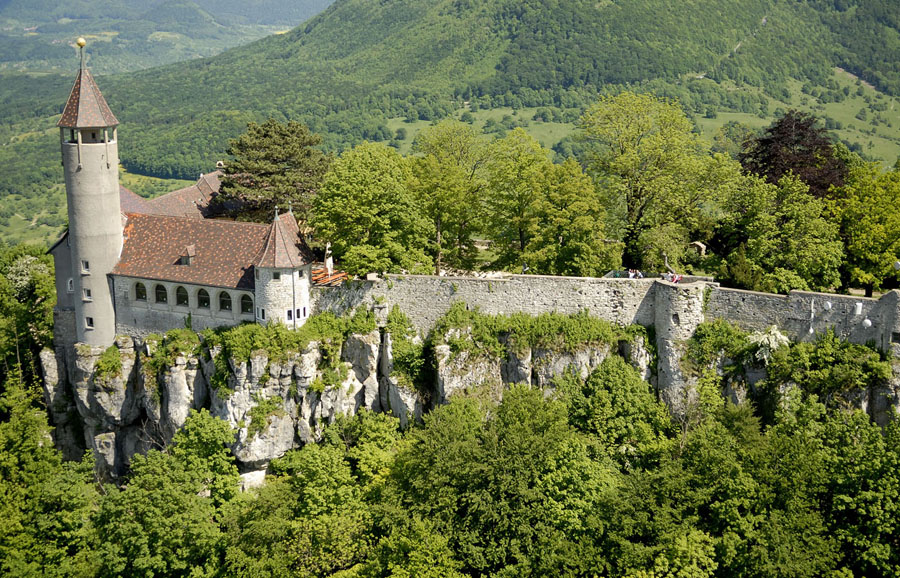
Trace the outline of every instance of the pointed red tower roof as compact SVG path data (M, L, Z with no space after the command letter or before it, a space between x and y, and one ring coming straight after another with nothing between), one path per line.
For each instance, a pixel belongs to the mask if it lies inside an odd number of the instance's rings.
M288 213L275 217L269 229L264 248L254 262L256 267L279 268L299 268L305 264L305 259L299 245L299 228L292 214Z
M119 124L101 93L89 70L82 65L79 71L62 115L57 126L67 128L90 128L113 127Z

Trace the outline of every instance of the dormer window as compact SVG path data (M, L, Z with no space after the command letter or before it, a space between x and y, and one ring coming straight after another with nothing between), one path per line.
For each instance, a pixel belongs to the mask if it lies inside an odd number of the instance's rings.
M191 265L195 256L195 245L188 245L183 250L179 260L179 265Z

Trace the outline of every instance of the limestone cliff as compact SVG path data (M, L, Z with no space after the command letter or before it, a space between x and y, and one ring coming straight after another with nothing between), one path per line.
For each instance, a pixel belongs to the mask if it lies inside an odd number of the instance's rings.
M766 377L765 368L749 363L737 374L723 370L734 363L722 351L698 369L685 364L686 350L703 320L702 288L672 287L666 297L666 307L659 306L656 332L636 326L623 327L582 314L573 316L491 317L457 306L453 323L438 325L427 342L412 328L387 322L381 329L371 325L362 332L345 332L330 341L306 341L295 349L276 347L270 350L245 347L240 354L229 354L220 342L181 329L178 337L136 339L120 335L109 350L80 344L43 352L44 394L56 431L56 442L67 458L78 459L86 448L93 450L100 475L114 479L126 472L132 456L154 447L166 447L192 411L204 407L236 429L232 450L247 479L258 480L270 462L289 450L319 439L325 426L341 415L353 415L361 410L392 413L404 426L421 418L426 411L456 396L477 392L499 398L510 384L523 383L552 392L555 377L570 371L585 378L609 356L618 354L635 367L676 417L684 416L698 401L698 377L710 369L718 374L723 396L739 404L756 396L756 384ZM892 377L848 397L882 425L900 413L900 367L894 367ZM410 365L410 354L421 363Z

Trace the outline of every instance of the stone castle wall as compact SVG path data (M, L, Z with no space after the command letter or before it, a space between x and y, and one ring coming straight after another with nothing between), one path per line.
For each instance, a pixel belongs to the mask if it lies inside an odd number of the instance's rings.
M313 312L331 311L339 314L362 305L373 307L383 318L394 305L398 306L422 333L427 333L439 318L456 302L462 302L489 314L520 312L535 315L546 312L575 313L587 309L592 315L620 324L654 325L660 338L679 340L688 339L698 323L720 318L734 322L746 330L765 330L773 324L796 341L809 340L831 327L842 338L855 343L873 343L883 350L898 349L896 355L900 358L900 292L892 291L877 299L831 294L795 291L786 296L724 288L704 278L689 278L678 284L652 279L581 278L528 275L510 275L494 278L446 277L407 275L387 275L376 280L348 282L339 287L312 289Z
M794 291L785 296L717 287L709 293L706 308L706 318L722 318L733 321L746 330L764 330L774 324L794 341L809 340L830 328L843 339L859 344L872 343L884 350L890 350L897 331L898 293L894 290L877 299L842 295Z
M517 312L536 314L545 312L576 313L587 309L593 315L616 323L650 325L655 323L654 312L653 279L618 279L515 275L493 278L419 276L414 275L389 275L374 281L353 281L336 288L319 288L312 290L313 312L331 311L339 314L361 305L373 307L385 315L395 304L409 317L414 326L425 334L456 301L479 307L482 312L490 314L513 313Z
M173 329L184 328L189 314L192 329L199 331L203 329L254 321L253 309L248 313L241 313L241 298L246 295L254 298L253 292L180 283L167 282L118 276L113 276L114 295L116 315L116 333L138 337L143 337L152 333L164 333ZM189 306L178 305L176 297L176 287L185 287L189 297ZM167 291L167 303L156 303L154 289L157 284L163 285ZM206 290L209 296L210 303L208 308L198 308L198 293L200 289ZM231 310L222 310L220 306L219 295L223 292L228 293L231 298ZM140 301L135 298L135 286L136 282L142 282L146 289L146 300Z

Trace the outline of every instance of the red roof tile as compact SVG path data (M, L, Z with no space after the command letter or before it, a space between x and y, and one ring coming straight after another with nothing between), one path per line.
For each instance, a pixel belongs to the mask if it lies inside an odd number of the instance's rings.
M74 128L90 128L113 127L119 124L101 93L88 69L82 67L79 71L57 127Z
M201 175L196 184L168 193L148 201L150 209L147 213L200 218L205 218L204 212L212 195L219 190L221 171L216 171L209 174Z
M259 267L280 268L296 268L302 266L306 262L301 246L297 221L291 213L287 213L273 219L268 231L264 248L253 264Z
M118 275L250 290L254 288L252 265L264 249L271 225L159 215L129 214L125 230L125 242L119 262L111 273ZM188 245L194 245L195 254L190 265L178 264Z
M122 213L133 213L150 214L152 211L148 200L138 195L132 191L120 185L119 189L120 193L120 209Z

